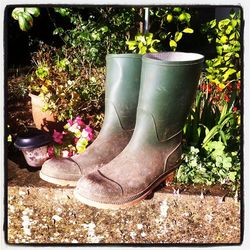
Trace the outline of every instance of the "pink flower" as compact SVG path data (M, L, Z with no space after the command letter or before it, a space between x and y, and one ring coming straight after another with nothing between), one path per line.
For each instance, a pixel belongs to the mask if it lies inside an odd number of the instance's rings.
M86 126L85 131L88 133L87 140L90 141L93 139L93 134L92 129L88 126Z
M73 124L73 120L71 119L70 119L68 120L67 121L70 126L74 125Z
M77 122L78 126L83 126L86 124L82 121L81 117L77 116L74 121L75 122Z
M74 155L72 151L69 151L68 153L68 157L72 157Z
M88 126L86 126L85 131L89 133L92 133L92 128L91 128Z
M48 155L50 158L54 156L54 147L53 146L49 146L48 149Z
M62 133L57 131L54 129L53 136L52 136L54 141L59 144L63 144L62 138L63 140L63 134Z
M79 138L75 137L74 138L74 143L76 144L78 142Z

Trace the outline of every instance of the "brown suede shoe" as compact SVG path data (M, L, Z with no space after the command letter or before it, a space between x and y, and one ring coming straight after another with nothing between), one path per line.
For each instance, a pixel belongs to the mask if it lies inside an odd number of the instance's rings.
M134 204L148 196L166 177L168 174L179 166L181 162L181 132L193 100L199 79L203 57L202 55L190 53L172 52L166 53L158 53L146 54L142 60L142 67L140 91L135 128L133 135L129 143L121 153L109 163L79 180L74 193L77 199L86 204L100 208L107 208L112 209L123 208Z

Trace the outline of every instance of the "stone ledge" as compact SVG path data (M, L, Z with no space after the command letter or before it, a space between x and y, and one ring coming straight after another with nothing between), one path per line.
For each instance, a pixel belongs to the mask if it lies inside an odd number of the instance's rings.
M181 188L173 185L169 185L155 192L154 197L129 208L115 211L98 209L86 206L78 202L73 195L73 188L56 186L40 180L37 172L31 172L9 161L8 190L8 242L12 244L25 243L69 243L73 244L82 243L112 243L116 244L125 243L144 244L155 243L177 244L214 243L240 243L240 203L230 196L225 198L225 194L205 189L202 195L200 187L196 189Z

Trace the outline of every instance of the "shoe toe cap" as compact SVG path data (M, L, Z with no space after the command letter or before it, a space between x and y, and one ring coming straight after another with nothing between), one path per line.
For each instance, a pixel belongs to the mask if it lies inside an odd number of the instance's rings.
M41 169L42 174L47 176L60 179L71 180L77 180L82 176L81 171L79 167L75 162L65 158L60 159L54 158L51 159L47 160L43 165Z
M123 195L123 190L121 186L117 183L101 174L102 173L98 170L93 172L86 176L84 176L79 180L77 184L76 191L79 195L87 199L98 202L104 203L108 203L112 202L113 203Z

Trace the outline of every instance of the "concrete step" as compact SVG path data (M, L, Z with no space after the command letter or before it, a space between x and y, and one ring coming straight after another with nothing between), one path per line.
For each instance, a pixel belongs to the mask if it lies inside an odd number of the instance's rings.
M241 243L241 233L240 202L233 197L228 197L225 190L211 187L174 185L170 183L164 185L155 192L154 196L132 207L116 211L96 209L82 204L73 197L73 188L56 186L45 182L39 178L38 171L32 171L8 160L8 215L7 236L8 242L12 244L25 243L68 243L72 244L89 243L112 243L117 244L124 243L137 244L164 243L168 244L225 243Z

